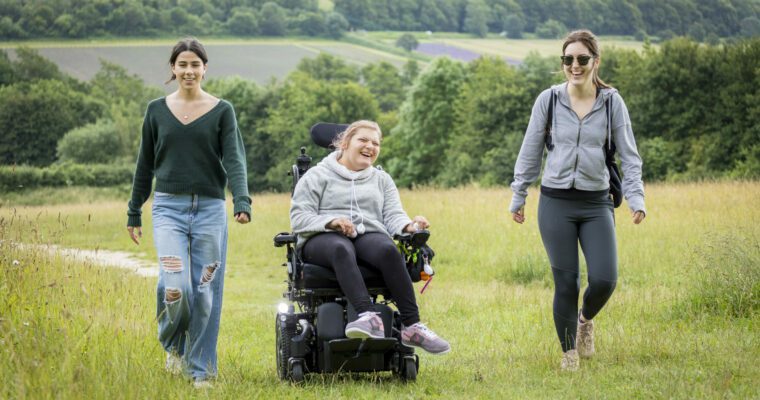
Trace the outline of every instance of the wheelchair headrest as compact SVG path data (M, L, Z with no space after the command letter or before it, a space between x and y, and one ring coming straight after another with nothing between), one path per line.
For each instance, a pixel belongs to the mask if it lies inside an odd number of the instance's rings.
M347 124L340 124L319 122L313 125L310 129L311 137L314 143L323 148L334 149L332 142L335 137L340 133L346 130L349 125Z

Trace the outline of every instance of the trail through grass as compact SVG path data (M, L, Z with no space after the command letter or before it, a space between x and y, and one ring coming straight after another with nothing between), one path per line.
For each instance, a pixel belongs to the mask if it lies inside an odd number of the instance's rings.
M597 319L597 358L581 362L581 370L573 375L558 371L560 352L552 321L552 283L536 224L537 191L531 191L526 209L527 221L522 227L508 220L508 190L466 187L461 189L401 191L407 213L426 215L432 224L431 246L436 250L436 278L423 295L418 295L423 321L453 343L453 352L440 358L421 353L418 382L404 385L387 373L352 375L308 375L306 384L296 387L276 379L273 317L284 288L283 252L271 246L274 234L288 229L288 194L255 196L253 224L230 224L230 243L219 351L220 377L216 388L208 396L216 398L748 398L757 397L760 375L756 362L760 354L757 301L740 313L703 306L694 298L734 304L738 289L747 299L759 296L756 264L760 231L760 183L704 183L647 186L648 217L642 225L634 226L625 205L616 212L621 277L615 294ZM74 261L16 245L49 243L76 248L128 251L149 262L155 259L150 228L150 203L145 206L143 245L133 246L126 233L126 198L93 203L23 206L4 200L0 204L0 382L0 398L183 398L207 394L195 392L188 383L163 371L163 353L156 339L154 278L143 278L127 271ZM710 284L711 275L717 271L744 273L749 277L728 285ZM727 251L708 259L704 254L714 244Z

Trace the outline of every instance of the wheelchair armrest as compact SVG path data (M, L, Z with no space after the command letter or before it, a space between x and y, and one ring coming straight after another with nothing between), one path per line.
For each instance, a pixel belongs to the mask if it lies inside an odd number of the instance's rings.
M296 239L296 235L293 234L289 232L281 232L283 233L278 233L274 238L274 246L276 247L280 247L284 246L288 244L295 243Z
M425 229L426 230L420 230L413 233L405 233L399 234L394 236L394 239L405 245L408 245L414 248L420 247L426 244L430 236L430 231Z

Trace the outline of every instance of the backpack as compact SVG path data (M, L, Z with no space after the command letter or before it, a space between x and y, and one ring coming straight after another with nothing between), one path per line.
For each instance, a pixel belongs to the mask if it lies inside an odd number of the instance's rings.
M623 194L619 168L615 160L615 155L616 147L612 138L611 131L611 105L612 97L610 96L605 101L605 108L607 123L607 138L605 142L605 163L608 169L609 175L609 192L612 197L614 208L618 208L622 204ZM548 108L548 113L547 122L545 128L545 146L548 151L552 151L554 147L551 133L551 129L557 97L553 89L551 89L551 96Z

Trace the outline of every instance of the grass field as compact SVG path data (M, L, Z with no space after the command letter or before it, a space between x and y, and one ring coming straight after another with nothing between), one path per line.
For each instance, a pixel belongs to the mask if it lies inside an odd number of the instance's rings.
M439 357L421 354L418 382L406 385L386 373L358 375L310 375L300 387L280 382L276 376L273 320L284 286L283 251L272 246L273 234L288 229L288 195L275 194L255 196L253 224L231 226L225 300L219 344L220 378L213 392L194 392L190 384L163 371L163 353L156 339L154 278L142 278L127 271L71 261L17 244L57 244L68 247L130 251L147 261L155 258L148 214L143 245L131 245L125 229L126 196L108 199L105 192L79 191L78 200L43 206L24 206L25 198L3 199L0 209L0 377L0 398L278 398L756 398L760 384L759 301L760 291L760 182L651 185L647 188L648 218L636 227L624 207L616 211L621 280L609 304L597 318L597 357L583 362L578 373L559 372L560 351L552 321L552 282L536 224L537 191L531 191L523 227L513 223L507 217L508 190L469 188L445 190L423 189L400 193L409 214L426 214L432 225L431 245L436 251L436 278L419 299L423 321L453 343L452 353ZM45 194L63 199L74 197L64 191ZM101 193L98 201L86 202L92 193Z

